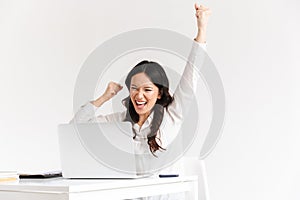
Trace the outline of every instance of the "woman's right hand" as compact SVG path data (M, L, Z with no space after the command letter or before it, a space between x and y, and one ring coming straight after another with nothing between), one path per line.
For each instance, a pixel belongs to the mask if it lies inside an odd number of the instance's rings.
M111 99L113 97L121 90L122 90L123 86L122 86L119 84L115 82L111 82L113 81L109 82L105 92L104 92L103 96L106 97L107 100Z
M91 103L97 107L99 107L104 103L109 100L113 97L121 90L122 90L123 86L122 86L119 84L115 82L109 82L105 91L102 96L101 96L97 99L96 100L91 102Z

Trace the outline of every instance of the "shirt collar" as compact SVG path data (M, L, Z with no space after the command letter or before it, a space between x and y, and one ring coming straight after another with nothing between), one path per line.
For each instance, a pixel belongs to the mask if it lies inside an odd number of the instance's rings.
M133 125L133 128L139 137L146 137L146 139L149 132L150 134L150 126L153 119L154 114L153 110L150 115L148 117L144 123L141 127L136 123Z

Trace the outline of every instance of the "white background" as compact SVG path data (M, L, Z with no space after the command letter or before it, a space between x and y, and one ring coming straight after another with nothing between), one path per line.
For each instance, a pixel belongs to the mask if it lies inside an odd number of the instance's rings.
M212 200L226 199L237 200L269 199L276 200L288 199L293 200L299 199L300 162L298 153L300 149L299 106L300 98L299 91L300 53L299 2L295 0L260 0L244 1L237 0L219 1L214 0L201 2L211 8L213 12L208 29L208 52L215 63L223 80L227 101L226 121L222 137L213 153L206 159L209 185ZM143 0L111 1L55 1L51 0L5 1L1 0L0 5L0 93L1 97L0 112L0 170L30 171L60 169L56 128L57 123L68 122L72 116L72 96L77 75L83 62L92 51L104 41L120 33L139 28L151 27L169 29L193 38L197 33L192 0L162 1L157 0L147 1Z

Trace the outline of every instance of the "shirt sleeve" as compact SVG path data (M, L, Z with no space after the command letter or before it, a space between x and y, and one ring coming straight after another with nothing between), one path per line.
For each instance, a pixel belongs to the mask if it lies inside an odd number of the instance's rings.
M189 109L190 104L196 93L197 86L200 79L200 69L202 68L206 55L207 57L206 50L206 43L199 43L193 40L192 48L186 64L185 68L178 85L174 93L174 99L172 103L168 106L167 111L171 117L173 121L177 122L182 121L184 117L187 113Z
M95 114L98 107L95 106L91 103L89 102L82 106L81 106L74 116L70 123L100 123L107 122L120 121L124 121L124 120L126 116L126 111L122 112L118 112L106 115L100 115L96 116Z

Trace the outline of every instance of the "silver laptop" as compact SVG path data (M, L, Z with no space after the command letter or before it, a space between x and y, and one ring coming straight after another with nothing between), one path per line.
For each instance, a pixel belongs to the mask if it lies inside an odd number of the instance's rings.
M71 124L59 124L58 129L59 143L62 173L64 178L138 178L148 176L146 175L138 175L136 169L134 149L134 145L132 137L132 127L130 123L126 122L115 122L113 123L101 123Z

